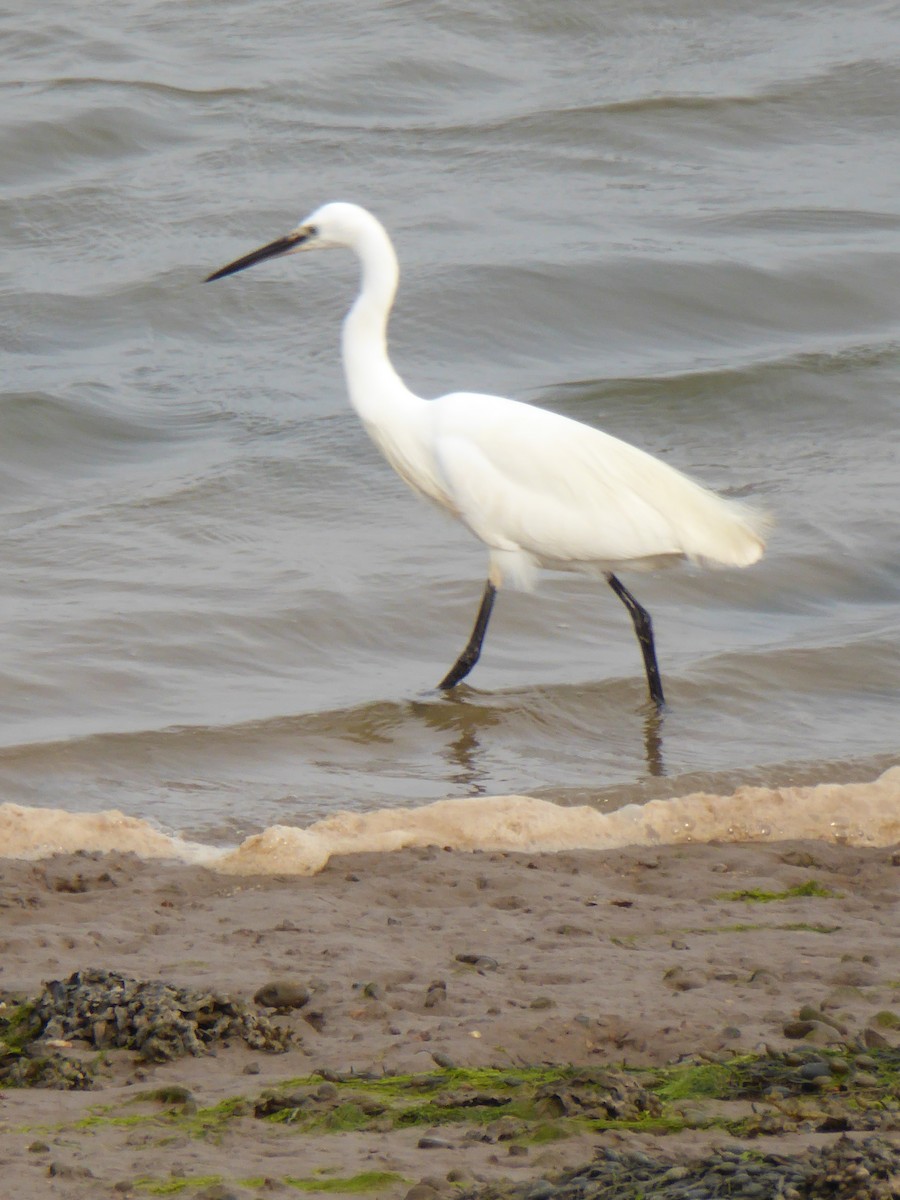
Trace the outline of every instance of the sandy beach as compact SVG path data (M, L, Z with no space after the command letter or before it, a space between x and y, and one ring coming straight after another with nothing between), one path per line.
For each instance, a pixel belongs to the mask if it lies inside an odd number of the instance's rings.
M149 1062L132 1048L101 1048L76 1036L53 1038L52 1054L89 1065L92 1088L7 1087L0 1094L0 1196L79 1197L178 1194L215 1198L353 1192L418 1200L500 1181L541 1180L590 1160L599 1146L635 1146L686 1158L745 1135L756 1149L805 1147L874 1128L900 1152L899 1096L885 1106L885 1078L878 1059L879 1118L854 1123L827 1117L860 1069L900 1044L899 851L890 847L864 849L792 840L765 844L699 844L537 854L424 849L337 856L316 876L229 877L201 867L142 861L124 852L65 854L37 862L3 861L0 901L0 982L7 1027L20 1002L40 996L44 983L92 968L240 1000L292 1037L286 1051L268 1054L235 1035L169 1061ZM843 1055L850 1074L774 1105L692 1098L641 1101L635 1111L628 1096L684 1064L724 1063L739 1055ZM486 1088L534 1087L537 1072L568 1068L620 1072L623 1065L645 1071L606 1080L619 1097L600 1120L558 1082L537 1092L531 1120L495 1096L496 1114L474 1120ZM383 1080L452 1092L451 1102L399 1120ZM349 1087L358 1117L348 1129L335 1118Z

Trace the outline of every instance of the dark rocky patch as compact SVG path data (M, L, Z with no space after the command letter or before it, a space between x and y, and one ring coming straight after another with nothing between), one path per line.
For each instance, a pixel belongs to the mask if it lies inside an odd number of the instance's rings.
M649 1200L716 1200L727 1197L732 1200L895 1200L900 1196L900 1149L877 1137L854 1142L844 1137L824 1148L811 1148L793 1155L747 1153L742 1146L724 1148L693 1160L676 1162L672 1158L644 1153L601 1148L592 1164L564 1174L555 1180L542 1179L520 1184L496 1184L464 1192L459 1200Z

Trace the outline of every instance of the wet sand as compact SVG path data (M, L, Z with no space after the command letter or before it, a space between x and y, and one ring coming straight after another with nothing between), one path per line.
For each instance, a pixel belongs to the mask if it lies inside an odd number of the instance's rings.
M542 854L415 849L336 857L315 877L227 877L201 867L141 861L125 853L64 855L38 862L3 861L0 876L0 988L8 1003L38 994L43 983L91 966L247 1000L273 979L301 984L311 995L305 1006L269 1015L296 1033L296 1044L282 1055L253 1051L234 1037L207 1055L153 1065L128 1050L97 1051L75 1040L61 1052L97 1062L96 1088L87 1092L20 1088L0 1092L0 1195L87 1197L153 1194L153 1190L214 1197L296 1194L297 1181L367 1178L372 1196L421 1198L482 1180L540 1178L589 1160L598 1144L639 1144L685 1155L735 1137L717 1128L671 1133L573 1129L571 1136L527 1144L497 1136L478 1141L465 1124L331 1131L260 1120L252 1105L266 1088L313 1075L430 1075L455 1068L496 1067L513 1072L544 1064L660 1066L697 1054L720 1056L805 1045L783 1034L804 1005L815 1006L846 1032L832 1041L897 1045L900 1033L875 1017L899 1009L900 853L891 848L855 848L812 842L702 844ZM756 1147L803 1146L834 1137L802 1122L754 1140ZM182 1118L235 1097L250 1101L211 1131ZM146 1093L176 1084L190 1091L183 1117ZM765 902L727 897L753 889L782 897ZM784 896L802 885L821 894Z

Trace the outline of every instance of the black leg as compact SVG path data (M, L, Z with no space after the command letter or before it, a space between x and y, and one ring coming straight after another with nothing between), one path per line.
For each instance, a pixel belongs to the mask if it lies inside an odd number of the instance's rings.
M665 703L655 651L651 619L648 613L637 601L614 574L610 573L605 576L610 586L626 607L631 617L643 656L650 696L658 708L662 708Z
M438 685L441 690L450 690L466 677L478 661L497 590L489 579L486 584L472 633L467 645L444 679Z

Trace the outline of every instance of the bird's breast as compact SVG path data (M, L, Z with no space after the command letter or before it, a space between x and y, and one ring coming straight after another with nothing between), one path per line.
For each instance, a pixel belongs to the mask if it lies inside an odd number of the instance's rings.
M364 421L367 432L386 460L405 483L414 491L458 517L459 512L442 477L433 453L414 429L397 430L385 427L377 423Z

